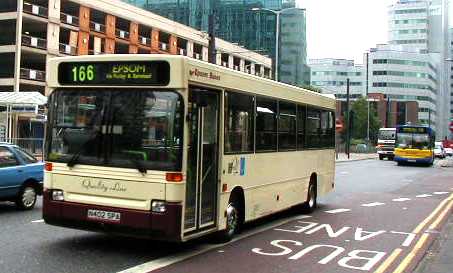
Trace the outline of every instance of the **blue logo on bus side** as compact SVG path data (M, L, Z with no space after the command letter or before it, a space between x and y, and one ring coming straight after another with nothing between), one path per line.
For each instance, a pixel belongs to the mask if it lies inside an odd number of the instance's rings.
M245 175L246 161L244 157L241 157L240 160L240 176L244 176Z

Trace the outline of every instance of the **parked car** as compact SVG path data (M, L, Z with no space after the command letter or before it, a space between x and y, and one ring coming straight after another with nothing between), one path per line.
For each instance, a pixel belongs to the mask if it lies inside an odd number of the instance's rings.
M44 163L39 161L33 156L18 146L7 143L0 143L0 201L14 201L18 208L25 210L32 209L35 205L38 195L42 194L44 167Z
M436 142L435 144L434 151L434 156L440 158L445 158L446 156L445 150L441 143Z
M453 156L453 148L447 147L446 149L445 147L445 152L447 156Z

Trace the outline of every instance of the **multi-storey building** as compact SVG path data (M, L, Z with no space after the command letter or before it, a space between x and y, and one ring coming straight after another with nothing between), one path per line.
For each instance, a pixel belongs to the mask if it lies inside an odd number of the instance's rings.
M436 67L438 84L437 97L438 97L436 106L438 115L436 117L438 139L443 139L448 133L448 125L450 109L450 84L451 80L448 76L451 67L444 61L450 56L451 38L448 32L449 20L449 0L397 0L394 4L389 7L389 43L393 45L399 45L401 51L417 51L422 54L429 53L432 65Z
M208 61L208 46L209 40L206 33L200 31L136 7L117 0L1 0L0 5L0 27L2 31L0 38L0 91L38 91L45 94L46 86L45 81L46 59L55 56L61 56L116 53L114 54L155 53L180 54L206 61ZM220 39L216 39L217 64L241 71L269 78L272 74L272 60L267 57ZM22 120L22 116L18 114L19 126L22 121L29 122L29 118ZM29 136L15 134L16 138Z
M400 0L389 7L389 28L388 43L392 45L404 45L409 50L420 50L423 52L427 52L429 47L428 45L429 41L429 2L424 0Z
M175 0L122 0L174 20L205 32L209 32L209 15L215 14L214 32L216 36L228 41L242 45L249 49L268 55L275 60L276 52L276 15L263 9L279 10L292 8L281 13L280 20L281 32L279 62L278 74L283 76L280 80L289 84L298 85L308 84L308 73L306 63L306 41L305 10L295 11L295 4L295 0ZM292 54L290 60L288 52Z
M282 14L284 14L281 18L280 46L279 71L279 80L283 82L299 86L310 85L310 70L307 64L307 57L306 50L307 46L306 41L306 11L302 9L292 9L290 4L286 3L282 8L290 8Z
M346 87L347 79L350 78L350 98L357 98L364 95L365 80L363 66L354 64L354 60L337 59L327 58L325 59L313 59L309 60L309 64L311 72L311 85L321 88L323 93L336 95L337 98L342 99L346 98Z
M408 101L415 101L418 105L418 122L422 124L429 124L434 128L437 122L436 118L438 114L437 108L438 92L438 69L436 65L437 59L433 54L421 54L418 50L410 51L402 51L399 46L385 45L379 45L375 48L372 48L369 53L365 53L365 65L368 61L368 72L364 71L368 76L368 93L377 93L384 94L389 101L403 102ZM395 109L390 111L396 111Z

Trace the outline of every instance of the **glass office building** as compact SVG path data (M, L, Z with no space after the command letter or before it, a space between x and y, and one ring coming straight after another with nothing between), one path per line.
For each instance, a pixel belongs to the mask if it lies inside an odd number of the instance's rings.
M146 9L160 15L200 30L208 32L209 24L209 16L214 10L216 15L216 22L214 28L216 36L230 42L236 43L259 53L275 59L276 15L268 11L259 11L251 9L262 8L280 10L284 8L295 7L295 0L173 0L123 0L123 1ZM281 14L281 28L282 34L280 40L280 60L285 64L279 66L280 80L287 83L301 86L310 82L306 58L305 11L289 10Z

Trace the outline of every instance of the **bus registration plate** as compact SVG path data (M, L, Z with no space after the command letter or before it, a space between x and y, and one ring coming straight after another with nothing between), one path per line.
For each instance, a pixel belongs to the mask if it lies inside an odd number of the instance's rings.
M117 212L102 211L102 210L89 209L87 213L87 215L88 219L97 220L107 221L114 222L120 222L121 214Z

